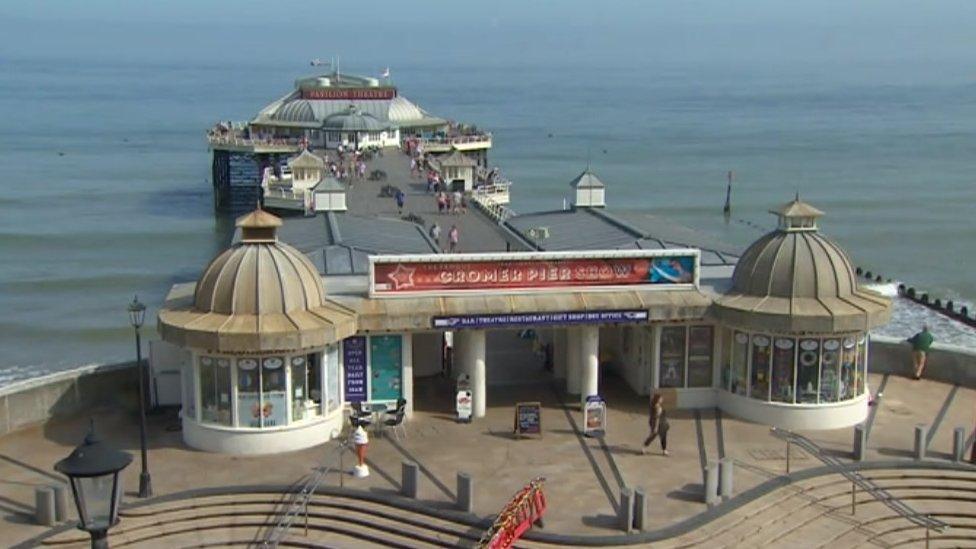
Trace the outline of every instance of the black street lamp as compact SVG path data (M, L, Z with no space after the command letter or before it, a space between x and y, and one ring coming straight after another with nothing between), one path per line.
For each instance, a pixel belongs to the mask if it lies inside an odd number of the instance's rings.
M144 322L146 306L140 302L136 296L128 307L131 323L135 332L137 364L136 365L139 375L140 434L141 444L141 470L138 497L145 498L152 496L151 478L148 469L147 446L146 409L145 401L146 397L144 369L142 363L140 329Z
M74 498L79 518L78 528L91 534L91 548L96 549L108 548L108 529L118 523L118 510L122 494L122 485L119 481L119 473L132 462L131 454L114 449L97 437L94 430L94 421L92 421L90 430L83 443L74 449L70 455L57 463L54 469L68 477Z

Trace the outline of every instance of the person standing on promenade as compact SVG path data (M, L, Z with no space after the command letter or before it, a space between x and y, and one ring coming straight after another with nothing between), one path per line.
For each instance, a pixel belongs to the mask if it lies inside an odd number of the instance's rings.
M914 367L914 379L918 380L922 377L926 364L927 354L934 340L932 334L930 333L927 325L923 325L922 331L909 338L908 341L912 346L912 350Z
M452 195L451 205L452 203L451 213L455 215L459 214L461 210L461 205L462 195L461 191L455 190Z
M658 393L654 393L651 397L650 401L649 420L650 433L643 443L641 450L641 454L646 454L647 448L653 441L654 439L659 437L663 455L668 456L667 443L667 433L669 429L669 424L666 411L663 406L663 399L662 395Z
M450 249L448 250L452 253L455 253L457 249L459 241L459 230L456 225L452 225L448 233Z
M395 194L395 199L397 206L398 210L398 214L402 215L404 205L405 201L405 195L402 190L398 189Z
M441 233L441 229L436 221L434 222L429 231L429 235L439 249L441 249L439 238Z

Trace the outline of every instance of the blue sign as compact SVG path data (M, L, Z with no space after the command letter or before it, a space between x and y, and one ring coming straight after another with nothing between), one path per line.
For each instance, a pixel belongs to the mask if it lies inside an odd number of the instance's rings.
M345 386L345 400L349 402L361 402L367 400L367 371L366 336L354 336L344 339L343 344L343 359Z
M555 312L473 315L433 317L433 328L446 329L499 327L579 324L596 323L631 322L644 322L648 320L648 310L617 310L615 311Z

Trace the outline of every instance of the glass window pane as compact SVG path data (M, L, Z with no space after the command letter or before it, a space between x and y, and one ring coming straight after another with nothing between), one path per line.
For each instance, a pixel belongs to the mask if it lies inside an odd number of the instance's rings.
M295 356L290 358L291 376L292 406L292 421L299 421L305 418L306 402L311 402L308 398L306 369L307 363L305 356Z
M307 382L308 398L313 402L317 404L316 409L317 411L321 410L323 401L322 384L321 355L317 353L306 354Z
M262 384L261 421L262 427L273 427L287 424L287 402L285 370L283 357L264 357L261 362L262 368L261 372Z
M372 400L388 400L395 401L401 397L402 360L402 346L401 335L385 335L383 336L369 336L370 351L369 355L370 375L370 395Z
M769 400L769 372L771 360L771 341L768 336L758 335L752 336L752 356L751 383L750 396L760 400Z
M858 347L857 360L855 374L855 383L854 381L856 395L862 395L865 391L865 378L867 351L867 337L863 334L858 336Z
M840 374L840 396L841 400L846 400L854 397L854 372L857 361L857 350L856 339L853 337L846 337L843 341L843 350Z
M774 345L773 356L772 393L771 397L773 401L793 403L794 399L794 371L795 343L794 339L777 338Z
M659 385L666 388L673 387L684 387L684 376L686 339L686 326L671 326L661 328Z
M841 347L841 341L836 339L827 339L823 341L820 374L820 402L836 402L838 399L838 370L840 361Z
M818 403L820 360L820 341L816 339L804 339L799 342L797 372L797 403Z
M332 412L339 408L341 403L340 382L339 349L337 345L326 347L325 355L326 383L327 398L326 407L327 412Z
M688 357L688 387L712 387L713 336L713 326L691 326L689 330Z
M259 384L260 380L260 372L257 359L251 358L237 359L238 393L238 426L257 428L261 426L261 412Z
M85 503L85 516L82 520L89 529L99 529L108 528L111 518L110 514L113 493L115 473L92 477L77 478L75 485L79 493L79 499Z
M219 357L201 356L199 360L199 366L201 386L201 419L205 422L229 426L231 422L231 392L230 359Z
M749 335L743 332L735 332L733 337L732 348L732 363L731 392L741 395L747 395L748 382L747 377L748 369Z

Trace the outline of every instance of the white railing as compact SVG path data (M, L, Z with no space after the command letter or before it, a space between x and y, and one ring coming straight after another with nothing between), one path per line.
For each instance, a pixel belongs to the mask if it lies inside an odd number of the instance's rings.
M486 213L489 217L497 222L501 223L517 214L513 210L496 201L489 196L475 192L472 195L472 200L476 206Z
M488 142L492 140L492 134L487 132L478 134L437 137L422 138L421 142L425 144L446 145L462 144L471 143Z

